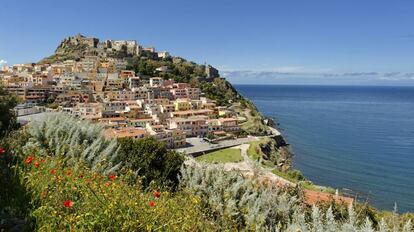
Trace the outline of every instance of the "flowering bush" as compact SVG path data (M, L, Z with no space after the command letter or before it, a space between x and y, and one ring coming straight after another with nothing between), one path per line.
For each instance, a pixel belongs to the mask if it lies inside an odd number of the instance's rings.
M200 198L185 191L173 194L167 191L162 192L158 190L147 192L140 191L139 182L133 186L126 184L124 180L129 176L116 177L112 175L104 176L86 167L68 168L61 159L53 158L47 158L43 161L37 160L36 156L31 156L33 162L26 164L19 172L27 181L27 187L35 200L33 202L36 206L32 214L36 220L36 228L41 231L59 231L63 230L78 231L117 231L160 230L215 230L215 225L202 214ZM33 164L39 161L42 165L37 167Z

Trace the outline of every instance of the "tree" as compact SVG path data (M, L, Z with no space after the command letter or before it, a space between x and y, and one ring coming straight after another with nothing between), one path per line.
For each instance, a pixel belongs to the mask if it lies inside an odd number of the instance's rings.
M12 109L17 105L18 101L16 97L10 94L0 86L0 136L3 136L9 131L16 128L17 126L16 116Z
M136 171L138 175L142 178L142 183L144 187L148 187L153 180L157 184L161 185L165 184L169 184L173 187L177 186L178 182L178 176L180 168L184 161L183 155L174 151L169 151L164 143L158 142L153 136L148 138L138 139L127 138L119 139L120 148L119 153L119 159L124 163L126 168Z
M55 102L55 98L56 99L54 95L50 95L47 100L46 103L50 104Z

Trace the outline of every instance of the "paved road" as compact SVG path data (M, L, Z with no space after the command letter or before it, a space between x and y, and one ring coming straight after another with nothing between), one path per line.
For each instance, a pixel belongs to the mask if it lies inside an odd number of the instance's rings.
M268 127L272 131L272 135L264 136L249 136L245 138L232 139L228 140L221 141L216 144L212 144L206 141L201 138L187 138L187 147L175 149L177 151L182 152L189 155L201 153L219 149L222 148L226 148L234 146L238 146L238 145L250 143L250 142L259 140L263 138L269 137L280 136L281 134L278 130L272 127Z
M250 142L259 140L260 138L261 137L249 136L248 137L221 141L216 144L213 144L203 140L202 138L187 138L187 140L188 146L183 148L176 149L176 151L182 152L189 155L197 153L207 152L213 150L241 145L242 144L250 143Z
M21 116L17 117L17 121L24 124L25 123L37 120L45 119L43 118L59 113L53 112L42 112L40 113L34 114Z

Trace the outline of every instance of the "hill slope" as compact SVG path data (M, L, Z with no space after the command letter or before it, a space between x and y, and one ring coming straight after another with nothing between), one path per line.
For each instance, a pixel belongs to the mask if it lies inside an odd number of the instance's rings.
M189 83L194 87L200 88L208 98L217 101L218 105L232 107L237 113L239 117L247 119L241 126L247 133L257 135L263 135L269 132L263 121L264 117L260 114L255 105L238 93L236 89L226 80L219 75L218 70L209 65L201 65L178 56L168 56L160 58L153 48L144 48L132 40L126 40L126 43L119 46L120 41L108 40L102 42L97 38L89 38L79 34L78 35L69 37L63 40L52 55L41 60L39 63L50 63L63 62L67 60L79 60L87 56L98 56L102 59L114 58L118 59L122 59L128 63L127 70L133 70L138 74L144 76L159 76L165 79L174 79L175 81ZM158 71L160 69L165 71Z

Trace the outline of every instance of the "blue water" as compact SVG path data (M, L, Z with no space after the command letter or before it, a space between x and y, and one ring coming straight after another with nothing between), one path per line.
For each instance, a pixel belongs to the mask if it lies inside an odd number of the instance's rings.
M274 118L279 123L283 133L292 147L294 154L294 166L303 172L305 176L316 184L350 189L363 195L375 206L381 209L392 209L396 201L399 212L414 211L414 87L385 87L287 86L236 85L236 88L246 97L253 101L264 115Z

